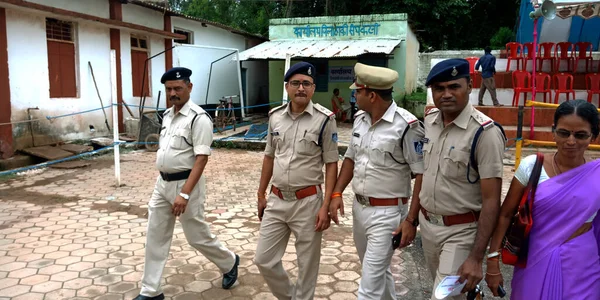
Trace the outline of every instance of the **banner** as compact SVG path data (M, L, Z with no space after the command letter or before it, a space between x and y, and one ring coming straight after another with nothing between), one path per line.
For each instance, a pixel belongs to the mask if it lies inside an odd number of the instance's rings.
M352 66L345 66L341 67L330 67L329 70L329 82L352 82L354 79L354 67Z

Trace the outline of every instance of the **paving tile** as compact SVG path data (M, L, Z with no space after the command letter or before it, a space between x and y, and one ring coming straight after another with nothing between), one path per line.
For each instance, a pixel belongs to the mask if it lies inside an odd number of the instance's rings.
M51 265L39 269L38 272L38 274L47 275L51 275L59 273L65 270L66 270L66 266L62 265Z
M21 285L16 285L9 287L1 289L0 290L0 295L8 297L13 297L25 294L31 290L31 286Z
M58 273L51 276L50 280L60 282L64 282L78 277L79 275L79 273L78 272L68 271L64 271L59 273Z
M75 256L68 256L56 260L55 263L58 265L68 265L76 263L81 261L82 259L81 257Z
M92 285L92 279L82 278L77 278L64 282L63 287L63 288L76 290L87 286Z
M80 272L80 277L85 278L95 279L96 278L107 274L107 270L103 268L93 268L95 269L90 269Z
M94 300L120 300L124 299L124 296L120 294L107 294L94 298Z
M10 300L43 300L45 295L42 293L28 293L15 297L14 297Z
M106 286L114 284L122 281L122 276L110 274L109 274L94 279L94 284L97 285Z
M31 287L31 291L33 292L46 293L59 289L62 287L62 282L52 281L45 281L47 282L40 283L35 285Z
M0 288L5 288L17 285L18 283L19 285L19 279L13 278L2 278L4 279L0 279Z
M32 285L30 286L36 285L49 280L50 276L48 275L41 275L37 274L39 275L34 275L21 279L19 283L22 285ZM1 287L1 283L0 285Z
M45 294L45 296L44 300L65 300L69 299L70 300L74 298L76 294L76 290L63 289L59 289L61 290L56 290Z
M136 283L130 282L119 282L108 286L108 291L112 293L122 294L132 290L137 289L137 287Z
M107 293L107 287L105 286L90 285L78 290L77 291L76 295L79 297L88 297L86 298L101 296Z
M0 266L0 271L6 271L8 272L13 271L24 268L27 264L28 263L22 262L12 262L8 263L5 263L1 265ZM13 260L17 259L15 258L11 259Z
M20 279L23 278L28 277L37 273L37 269L31 268L24 268L16 270L10 272L8 275L9 278L16 278Z

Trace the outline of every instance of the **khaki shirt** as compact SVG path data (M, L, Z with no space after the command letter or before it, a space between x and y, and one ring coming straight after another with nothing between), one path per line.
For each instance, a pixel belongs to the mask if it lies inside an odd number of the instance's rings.
M272 184L284 191L295 191L308 186L317 185L324 183L323 164L337 162L339 158L337 138L337 127L334 114L319 104L313 104L311 100L304 111L294 119L289 105L282 105L271 110L265 155L274 157L274 164L272 180ZM319 135L326 120L328 120L322 135L322 145L319 147Z
M467 168L470 168L469 175L470 180L474 181L478 175L483 179L490 178L502 178L503 170L503 156L506 140L499 127L495 126L490 118L477 110L469 104L467 105L456 119L445 127L442 118L442 113L435 109L431 110L425 117L425 126L426 138L423 146L425 169L420 196L421 206L431 213L443 215L453 215L481 210L482 200L480 180L473 184L469 183L467 176ZM483 125L485 129L481 134L478 141L475 156L479 170L479 175L470 165L470 152L475 133Z
M352 185L354 193L369 197L384 198L411 197L411 173L422 174L424 170L422 151L422 143L424 136L424 129L418 119L393 102L379 121L371 125L371 118L367 113L361 112L356 116L353 128L352 140L344 156L354 161L354 174Z
M210 155L213 135L213 122L204 110L190 100L183 106L177 114L174 113L174 107L167 109L163 115L162 127L160 132L159 147L157 154L156 166L159 171L167 173L175 173L192 169L197 155ZM192 126L192 120L196 117Z

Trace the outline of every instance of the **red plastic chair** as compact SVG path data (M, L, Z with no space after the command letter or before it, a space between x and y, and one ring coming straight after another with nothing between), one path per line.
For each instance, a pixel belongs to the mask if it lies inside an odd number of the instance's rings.
M512 105L517 106L520 99L520 94L524 92L524 103L527 97L527 93L532 93L531 80L531 74L528 72L520 70L512 72L512 81L514 94L513 97L513 101Z
M586 84L586 88L588 95L587 101L591 103L593 98L593 95L599 95L599 104L600 102L600 74L596 73L591 73L593 74L586 74L585 79Z
M524 59L523 66L523 70L527 70L527 64L528 60L532 60L532 64L533 63L534 55L534 53L536 53L534 49L533 44L528 42L523 44L523 50L527 53L523 53L523 61Z
M478 83L479 81L476 76L477 70L475 70L475 66L477 62L480 59L477 57L466 57L468 58L464 58L469 62L470 71L469 71L471 79L473 80L473 84L474 86L478 86Z
M506 72L509 72L510 68L510 64L513 59L517 62L517 70L520 70L520 64L518 63L523 61L522 53L523 55L523 48L522 44L515 42L510 42L506 44L507 58L507 65Z
M551 87L551 77L548 73L538 72L536 74L536 93L540 93L544 94L544 103L548 102L547 101L547 95L549 94L550 101L552 100Z
M554 72L555 71L556 59L554 51L555 45L555 43L547 42L539 44L538 53L538 57L539 61L538 68L541 72L543 69L544 61L549 60L551 64L550 68L550 72Z
M563 93L567 95L567 101L571 100L569 97L572 93L573 97L573 101L576 98L574 89L573 88L573 82L574 80L572 75L567 73L558 73L553 76L553 83L555 90L555 104L558 104L559 95Z
M568 64L567 71L569 72L573 72L574 56L573 49L574 51L574 45L569 42L561 42L556 44L555 51L556 63L556 67L555 69L557 72L560 71L560 64L562 60L567 60Z
M576 54L574 68L574 72L577 71L580 59L581 60L585 60L586 64L586 66L585 73L589 72L590 67L594 66L593 65L593 61L592 52L593 48L592 43L588 42L579 42L575 44L575 50ZM588 51L589 48L589 53Z

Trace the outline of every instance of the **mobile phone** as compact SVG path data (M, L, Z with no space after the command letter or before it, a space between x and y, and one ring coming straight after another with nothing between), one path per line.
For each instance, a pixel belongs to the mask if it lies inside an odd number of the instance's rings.
M504 286L498 286L497 292L499 296L499 297L504 298L506 296L506 292L503 287Z
M393 250L397 249L400 246L402 234L401 232L393 236L392 241L392 246Z

